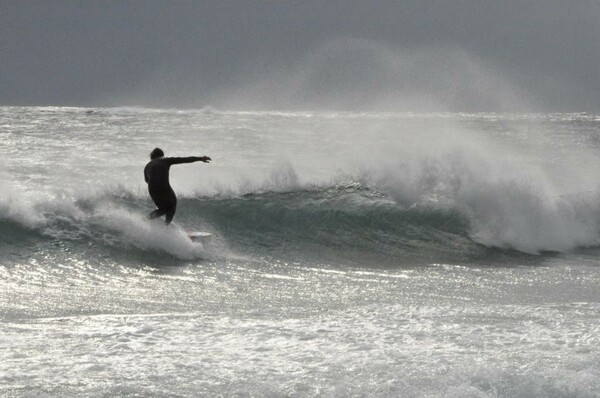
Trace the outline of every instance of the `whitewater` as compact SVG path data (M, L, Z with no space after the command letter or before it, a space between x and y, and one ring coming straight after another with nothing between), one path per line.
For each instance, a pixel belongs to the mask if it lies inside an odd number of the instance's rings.
M185 396L600 397L600 116L589 114L274 112L124 108L0 107L0 396ZM211 156L213 163L172 166L171 183L179 199L174 228L145 218L153 208L142 173L154 146L162 148L168 156ZM210 231L212 238L192 243L184 231Z

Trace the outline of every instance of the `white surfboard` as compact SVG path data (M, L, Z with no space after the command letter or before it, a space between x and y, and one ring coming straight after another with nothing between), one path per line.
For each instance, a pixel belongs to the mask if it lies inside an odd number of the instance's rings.
M208 239L213 236L212 235L212 234L208 232L196 231L192 231L194 232L189 232L187 233L189 238L193 241L203 241Z
M207 241L212 235L211 233L202 231L187 231L182 227L174 222L169 225L173 227L186 234L190 240L195 241L193 242Z

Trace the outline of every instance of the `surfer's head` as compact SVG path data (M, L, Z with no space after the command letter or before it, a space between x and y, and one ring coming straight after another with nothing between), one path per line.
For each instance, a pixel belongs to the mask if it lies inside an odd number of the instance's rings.
M156 148L150 153L150 157L152 160L155 159L162 157L164 157L164 153L160 148Z

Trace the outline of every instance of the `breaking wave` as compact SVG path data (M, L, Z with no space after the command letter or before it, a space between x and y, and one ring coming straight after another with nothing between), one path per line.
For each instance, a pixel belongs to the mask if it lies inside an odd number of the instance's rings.
M159 220L147 221L144 216L152 207L150 200L122 191L108 191L81 199L55 198L35 202L6 198L0 204L0 235L4 244L16 244L24 240L40 240L95 247L109 252L162 254L185 260L227 256L233 252L245 255L270 255L316 261L375 262L401 263L451 261L482 261L502 255L538 254L544 252L565 252L584 246L596 246L600 240L600 218L594 194L557 197L553 200L526 186L512 184L455 190L453 198L430 192L410 201L395 194L364 186L357 182L346 182L328 187L314 187L281 192L259 191L243 194L180 198L176 220L181 226L165 227ZM184 231L204 230L213 233L212 245L192 243Z

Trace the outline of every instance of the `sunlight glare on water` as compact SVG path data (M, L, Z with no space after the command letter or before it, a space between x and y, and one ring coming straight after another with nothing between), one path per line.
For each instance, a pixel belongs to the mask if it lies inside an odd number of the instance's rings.
M262 396L561 396L586 397L600 395L598 300L600 281L597 244L599 238L596 179L600 159L595 153L599 121L588 115L292 113L104 109L0 107L0 151L11 156L1 159L0 234L0 395L13 396L203 396L223 395ZM173 167L170 180L179 198L175 228L144 220L152 205L141 173L151 150L159 145L171 156L209 155L213 163ZM213 234L206 242L192 243L185 232L201 230Z

